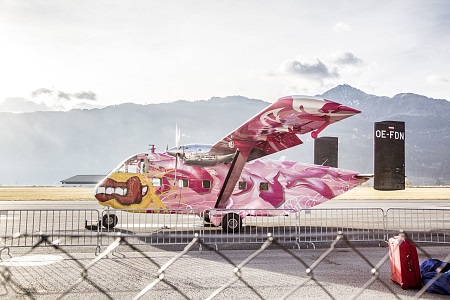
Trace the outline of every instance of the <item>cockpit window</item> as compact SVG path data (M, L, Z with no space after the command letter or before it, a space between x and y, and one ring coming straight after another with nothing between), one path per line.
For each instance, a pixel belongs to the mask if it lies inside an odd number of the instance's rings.
M139 158L138 160L136 155L134 156L129 158L116 167L113 172L124 173L141 173L142 170L145 170L145 167Z

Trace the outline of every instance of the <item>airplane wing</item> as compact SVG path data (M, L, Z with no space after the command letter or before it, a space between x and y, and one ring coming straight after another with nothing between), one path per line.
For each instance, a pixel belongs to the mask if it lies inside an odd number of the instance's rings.
M238 150L241 151L250 150L248 161L302 144L302 142L296 135L311 132L314 139L318 134L329 125L336 122L361 112L359 111L332 101L314 97L300 96L289 96L280 99L256 115L212 146L212 150L217 155L224 155L234 153Z
M316 97L300 96L288 96L280 99L263 110L212 146L211 152L217 155L225 155L236 153L228 175L217 201L216 207L223 207L231 195L246 162L302 144L301 140L297 135L311 132L311 137L316 138L321 131L331 124L361 112L359 111L332 101Z

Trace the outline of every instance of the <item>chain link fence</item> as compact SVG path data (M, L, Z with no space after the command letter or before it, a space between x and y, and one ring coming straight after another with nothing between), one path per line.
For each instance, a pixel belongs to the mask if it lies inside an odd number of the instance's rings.
M30 248L19 248L24 251L17 257L10 257L0 261L0 297L7 299L228 299L372 299L377 296L386 299L399 299L412 298L441 299L442 296L426 293L426 286L419 290L404 290L390 281L389 256L386 247L360 247L358 242L350 242L347 235L340 232L333 237L323 234L325 239L333 241L320 249L293 249L285 243L280 243L278 237L267 234L263 243L255 250L219 251L203 240L198 234L194 234L183 248L175 251L156 249L147 249L142 245L136 245L132 242L137 236L120 233L99 234L113 238L113 242L94 257L91 253L68 251L67 247L59 245L56 235L40 234L17 234L11 239L32 238L36 243ZM420 259L436 257L449 262L450 254L448 247L429 247L417 245Z
M389 255L384 243L403 228L418 246L421 260L434 257L446 261L450 260L449 244L450 210L424 209L390 209L386 211L374 209L312 209L295 212L287 210L269 210L265 211L241 210L237 211L225 210L210 212L175 210L157 214L137 213L109 210L104 211L75 209L67 210L0 210L0 296L9 299L98 299L228 299L232 298L261 299L348 299L381 297L385 299L421 298L440 299L425 292L426 286L418 291L404 291L390 281ZM226 232L208 222L207 216L223 216L229 213L244 215L242 231L238 234Z

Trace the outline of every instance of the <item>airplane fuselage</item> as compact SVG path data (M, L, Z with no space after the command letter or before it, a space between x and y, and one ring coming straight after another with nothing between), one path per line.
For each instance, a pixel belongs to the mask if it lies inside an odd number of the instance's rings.
M335 168L279 160L259 159L246 163L238 181L231 196L223 207L216 207L218 196L225 180L229 169L229 164L219 164L212 166L187 165L184 161L166 153L142 153L131 157L123 162L106 177L95 189L95 196L101 205L126 210L153 213L181 209L201 211L217 208L226 209L241 209L262 210L279 209L298 210L315 206L343 193L364 182L367 179L359 178L355 172Z

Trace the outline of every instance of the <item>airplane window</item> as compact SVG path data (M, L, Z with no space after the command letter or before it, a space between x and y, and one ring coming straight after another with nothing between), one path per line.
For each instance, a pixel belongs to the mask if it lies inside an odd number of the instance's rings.
M152 178L152 185L155 187L160 187L162 185L162 181L161 178Z
M265 191L269 190L269 183L267 182L261 182L259 188L260 190Z
M238 186L239 188L239 190L245 190L247 187L247 183L244 181L240 181Z
M137 165L138 164L125 164L125 173L139 173L140 171Z
M127 172L127 169L125 164L121 164L121 165L117 167L114 171L116 172L123 173Z
M141 159L140 164L140 173L144 174L145 172L145 167L146 169L145 164L145 163L143 159Z
M136 156L132 156L134 157L129 158L117 166L113 171L113 172L126 173L138 173L141 171L140 170L138 166L138 162Z
M211 188L211 181L209 180L203 180L202 183L202 187L205 188Z
M188 187L188 180L186 179L179 179L178 184L179 187Z
M137 168L136 166L132 164L128 164L128 162L123 164L114 170L116 171L114 172L123 173L135 173L137 172Z

